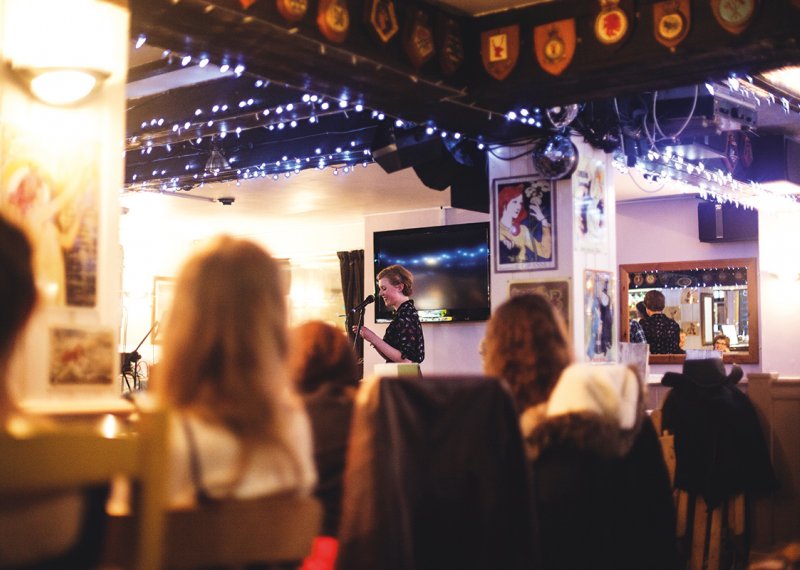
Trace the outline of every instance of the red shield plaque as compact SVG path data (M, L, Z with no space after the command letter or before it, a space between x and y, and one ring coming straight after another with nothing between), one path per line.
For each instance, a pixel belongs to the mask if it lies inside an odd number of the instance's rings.
M406 53L411 61L413 66L418 69L433 56L435 52L433 28L429 15L422 10L412 10L410 19L404 33L404 39L403 43Z
M320 0L318 10L317 23L320 30L324 37L335 43L342 43L346 39L350 23L349 11L346 0Z
M537 60L544 71L552 75L559 75L569 66L575 53L576 41L575 20L571 18L557 21L534 27L534 47Z
M718 23L728 32L736 35L740 34L750 25L757 8L757 0L711 0L712 11Z
M677 46L683 41L689 32L691 21L690 0L667 0L653 4L653 13L654 31L655 37L658 42L674 51Z
M481 50L484 67L491 76L498 80L502 80L508 77L516 65L519 53L519 25L514 25L482 32L481 37Z
M292 23L299 21L306 15L308 8L308 0L276 0L277 8L282 17L289 22Z
M399 27L394 0L368 0L365 4L366 13L365 18L373 34L381 43L386 44L398 33Z
M621 0L600 0L600 4L601 8L595 19L594 28L596 38L602 43L606 45L613 45L618 44L626 38L630 29L630 19L627 13L619 5Z
M438 17L436 25L436 33L438 48L438 57L440 66L444 75L449 77L455 74L460 68L464 60L464 50L460 27L457 21L440 13Z

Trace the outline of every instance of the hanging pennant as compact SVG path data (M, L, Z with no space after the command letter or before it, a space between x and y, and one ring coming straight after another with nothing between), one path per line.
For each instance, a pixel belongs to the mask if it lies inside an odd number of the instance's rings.
M460 27L457 21L445 15L440 13L437 20L436 27L436 34L438 46L438 56L440 67L444 75L449 77L455 74L460 68L464 60L464 50Z
M381 43L386 44L398 33L399 27L394 0L368 0L365 4L365 19L369 26L372 33Z
M711 0L711 5L714 16L720 25L728 32L736 35L740 34L748 27L752 20L757 7L757 0Z
M276 0L277 8L282 17L290 23L294 23L299 21L306 15L308 8L308 0Z
M576 42L575 19L571 18L534 27L534 47L537 60L544 71L552 75L559 75L570 65L575 52Z
M691 21L690 12L690 0L667 0L653 4L654 33L657 41L668 48L673 51L685 38L688 33Z
M320 0L318 9L317 24L323 36L332 42L337 43L342 43L346 39L350 23L349 11L347 5L347 0Z
M619 7L620 0L599 0L600 6L600 11L595 19L594 29L596 38L602 43L606 45L613 45L618 44L624 40L627 35L630 28L628 16L624 10Z
M434 55L435 51L433 29L430 17L424 10L413 9L408 24L405 30L403 43L406 53L414 66L417 70Z
M481 33L481 51L484 68L493 77L498 80L503 80L508 77L516 65L519 53L519 25L506 26Z

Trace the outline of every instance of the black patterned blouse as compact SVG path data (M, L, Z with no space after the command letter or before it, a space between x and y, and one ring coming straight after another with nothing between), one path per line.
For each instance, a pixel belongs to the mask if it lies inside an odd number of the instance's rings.
M640 323L645 335L647 343L650 345L650 354L683 354L684 350L680 348L680 325L675 321L662 313L657 313L640 320Z
M417 311L414 306L413 300L409 300L402 303L394 314L391 322L387 328L383 340L392 347L400 351L402 359L407 359L413 362L420 363L424 360L424 342L423 333Z

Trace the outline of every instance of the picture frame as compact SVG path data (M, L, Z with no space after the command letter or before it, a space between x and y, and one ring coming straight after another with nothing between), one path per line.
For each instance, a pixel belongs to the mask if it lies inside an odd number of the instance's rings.
M616 320L616 295L614 289L614 277L611 271L585 269L583 274L584 310L584 338L585 354L590 362L611 362L615 361L614 347Z
M163 339L161 331L166 313L171 304L174 293L175 285L175 279L171 277L156 276L154 277L152 310L151 327L152 332L151 339L151 344L161 344Z
M557 265L556 255L557 249L556 207L555 183L551 180L532 175L494 179L492 185L493 223L494 232L492 245L494 253L496 272L530 271L556 269Z
M562 317L567 328L570 334L572 329L571 308L570 304L571 294L571 285L569 279L554 279L552 280L532 280L513 282L509 283L509 297L534 293L538 293L547 297Z
M118 354L116 348L115 332L112 328L57 324L49 327L49 354L48 377L49 384L54 387L111 385L115 378L115 365Z

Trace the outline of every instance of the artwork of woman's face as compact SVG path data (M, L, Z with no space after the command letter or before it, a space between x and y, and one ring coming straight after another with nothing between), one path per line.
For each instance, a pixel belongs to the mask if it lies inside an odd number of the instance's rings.
M520 195L510 200L507 206L507 211L510 215L512 219L516 219L519 215L522 209L523 200L522 195Z

